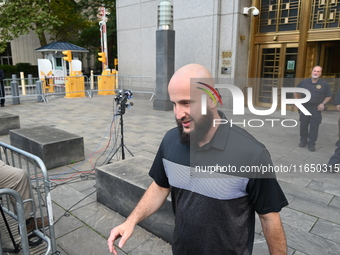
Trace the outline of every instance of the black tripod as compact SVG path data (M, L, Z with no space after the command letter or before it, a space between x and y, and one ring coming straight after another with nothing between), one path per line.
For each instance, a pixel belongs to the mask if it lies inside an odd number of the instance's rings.
M6 227L14 248L12 249L10 248L0 247L0 250L1 248L3 252L15 253L19 253L20 251L20 249L19 244L16 243L11 230L6 217L4 213L1 205L0 204L0 209L1 215L4 221ZM1 241L1 232L0 235L0 246L2 242Z
M116 149L112 155L108 158L107 163L107 165L118 151L120 148L122 152L122 158L124 161L125 157L125 153L124 148L129 152L132 157L134 157L134 156L130 150L128 149L124 143L124 131L123 126L124 128L123 121L123 116L127 107L129 106L133 106L133 104L132 102L128 104L127 101L132 95L131 91L127 90L129 91L119 91L118 95L116 96L115 100L117 103L117 112L119 112L115 115L120 115L120 120L121 138L121 142L117 149Z

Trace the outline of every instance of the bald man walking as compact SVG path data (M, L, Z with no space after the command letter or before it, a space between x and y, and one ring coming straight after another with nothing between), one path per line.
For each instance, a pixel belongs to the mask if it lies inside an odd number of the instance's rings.
M118 245L121 249L131 236L135 227L138 223L158 210L165 201L171 190L173 207L175 215L175 226L172 243L172 250L174 255L219 254L252 254L255 225L255 211L259 214L263 230L271 254L286 254L286 240L279 213L288 203L274 175L268 174L265 179L255 175L243 175L240 170L243 166L264 165L273 165L267 149L247 132L239 127L227 125L213 125L214 119L226 119L225 115L217 109L217 102L213 79L209 71L205 67L195 64L190 64L181 68L174 74L169 83L168 88L170 99L172 103L177 126L166 133L163 139L149 173L153 181L133 211L124 223L112 229L108 241L108 246L111 253L118 254L114 245L116 239L121 238ZM215 171L207 173L206 168L216 165L223 166L231 165L237 171L232 173ZM209 90L206 113L202 115L202 97Z

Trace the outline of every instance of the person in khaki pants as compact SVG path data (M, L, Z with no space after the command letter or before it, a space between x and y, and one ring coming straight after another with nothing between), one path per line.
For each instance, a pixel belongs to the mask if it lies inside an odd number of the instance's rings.
M6 164L0 160L0 188L7 188L15 190L21 195L23 201L27 200L31 198L29 184L29 178L26 171L22 169L13 167ZM35 228L34 218L31 216L32 208L32 202L25 202L24 205L24 211L26 220L26 224L27 232L28 233L32 232ZM42 222L42 218L37 218L37 223L39 229L43 226ZM44 216L44 226L48 226L48 218Z

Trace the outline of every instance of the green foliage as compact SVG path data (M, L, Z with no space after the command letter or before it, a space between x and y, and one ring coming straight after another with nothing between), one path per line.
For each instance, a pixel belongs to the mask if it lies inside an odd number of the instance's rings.
M98 4L99 1L95 0L78 0L78 7L81 8L83 14L91 21L91 25L83 30L75 44L82 46L92 52L96 54L101 51L100 46L100 32L98 13L98 9L103 3L106 9L110 14L106 15L108 19L106 23L107 29L108 60L109 68L113 68L113 59L117 57L117 42L116 19L116 14L115 1L109 0L103 0ZM101 63L99 62L96 64L101 65Z
M0 9L0 53L4 51L6 47L6 43L22 35L28 34L31 31L35 31L40 41L40 47L47 44L46 34L52 37L48 38L53 41L67 41L85 48L96 55L100 50L100 31L98 13L98 8L104 4L109 13L107 24L107 37L108 51L109 67L113 67L113 59L117 57L116 10L114 0L60 0L6 0Z
M17 63L17 64L13 66L11 65L0 65L0 69L3 69L6 78L11 78L13 74L16 74L18 78L19 76L20 78L20 72L24 72L25 76L27 77L28 74L32 74L33 77L38 77L38 67L36 66L34 66L29 63Z
M2 39L0 43L0 52L4 51L6 42L10 41L22 35L29 33L29 31L36 31L40 40L44 33L45 32L50 32L54 25L60 23L61 21L57 19L57 17L51 13L50 5L48 0L6 0L4 4L0 7L0 17L1 15L0 24L0 38Z
M16 74L17 72L17 68L16 66L8 65L0 65L0 69L2 69L4 71L6 79L7 78L11 78L11 76L12 74Z
M78 37L83 29L85 29L91 25L86 16L83 15L82 11L79 7L75 1L65 0L52 0L50 5L52 14L56 16L58 20L63 21L53 25L52 40L59 41L71 41Z

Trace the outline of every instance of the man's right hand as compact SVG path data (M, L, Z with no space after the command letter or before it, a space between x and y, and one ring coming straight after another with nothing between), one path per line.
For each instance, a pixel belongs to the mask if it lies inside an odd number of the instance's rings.
M336 108L339 112L340 110L340 105L336 105Z
M116 240L119 238L121 238L118 244L118 247L121 248L125 245L126 242L131 236L134 231L135 226L134 224L130 224L126 221L120 225L116 227L111 230L110 235L107 242L110 252L116 255L118 255L117 251L114 245L115 240Z
M110 235L108 239L108 245L110 252L116 255L118 254L114 246L114 242L119 238L121 238L118 244L118 248L122 248L126 242L130 237L134 231L135 226L141 221L149 216L158 210L162 205L166 199L169 194L170 189L159 186L154 180L150 185L137 205L125 222L111 230Z

